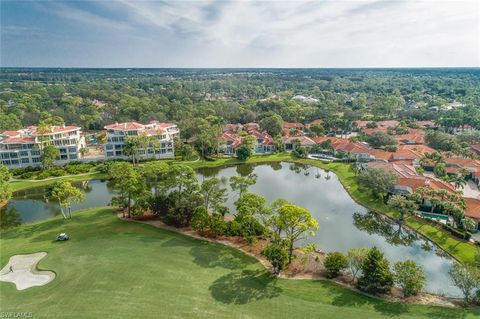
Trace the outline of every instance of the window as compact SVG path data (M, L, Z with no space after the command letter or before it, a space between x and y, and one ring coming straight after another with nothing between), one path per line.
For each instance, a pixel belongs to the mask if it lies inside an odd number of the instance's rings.
M32 158L32 163L40 163L41 161L42 160L38 157L34 157L36 158Z
M32 150L31 153L32 156L36 156L40 155L40 151L38 150Z
M21 160L22 164L26 164L30 163L30 162L29 158L22 158Z
M27 157L28 156L28 152L26 151L21 151L20 154L21 157Z
M11 163L12 161L12 165L18 165L19 163L19 161L17 160L12 160Z
M11 165L11 161L9 160L6 160L2 161L4 165Z
M107 152L107 157L112 157L114 155L113 152Z
M70 160L74 160L78 158L77 155L78 154L70 154L69 156Z
M66 154L67 153L67 149L65 148L61 148L59 149L61 154Z
M60 156L60 160L67 160L68 158L69 157L65 154L64 154Z
M113 145L107 144L106 147L107 150L112 150L113 149Z
M76 153L77 151L76 147L69 147L68 150L70 153Z
M117 156L122 156L122 151L116 151L115 154Z

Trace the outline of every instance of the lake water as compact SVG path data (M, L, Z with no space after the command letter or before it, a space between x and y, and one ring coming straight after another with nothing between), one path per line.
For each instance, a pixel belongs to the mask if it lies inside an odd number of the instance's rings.
M197 174L199 181L214 176L220 177L224 185L229 191L228 206L233 213L233 202L237 199L227 183L230 176L254 173L258 176L257 183L248 190L266 197L269 202L278 198L283 198L308 209L318 221L320 228L308 241L316 244L318 248L326 252L338 250L344 253L353 247L378 247L392 263L402 260L412 259L424 268L427 278L426 290L435 293L457 296L461 293L452 285L448 275L448 271L453 261L434 245L414 233L399 229L398 225L369 212L351 198L334 174L312 167L286 163L273 163L275 164L253 166L247 164L230 167L199 170ZM23 224L60 215L60 209L56 203L46 201L45 196L46 189L42 187L16 193L2 213L2 223L20 218ZM84 202L73 205L72 210L107 205L114 193L106 181L95 180L76 184L86 192Z

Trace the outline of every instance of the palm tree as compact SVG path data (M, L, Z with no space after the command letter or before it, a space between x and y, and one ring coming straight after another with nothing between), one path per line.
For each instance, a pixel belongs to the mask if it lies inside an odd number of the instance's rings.
M467 182L464 176L462 175L456 175L458 176L454 177L454 185L456 189L462 189L462 191L467 183Z

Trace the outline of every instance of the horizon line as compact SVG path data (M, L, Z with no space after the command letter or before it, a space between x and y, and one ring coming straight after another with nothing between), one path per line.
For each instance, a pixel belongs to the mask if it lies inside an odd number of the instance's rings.
M363 67L355 66L341 67L337 66L329 67L325 66L315 67L259 67L241 67L237 66L233 67L177 67L173 66L153 67L143 67L121 66L104 67L84 66L0 66L0 69L480 69L480 65L478 66L361 66Z

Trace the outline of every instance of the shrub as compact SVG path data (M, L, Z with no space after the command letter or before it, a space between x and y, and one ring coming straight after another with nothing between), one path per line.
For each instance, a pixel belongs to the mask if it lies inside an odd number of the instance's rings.
M347 258L341 253L339 252L330 252L332 253L328 253L325 259L324 264L325 267L327 272L327 277L332 278L337 277L340 273L343 270L347 268L348 264Z
M272 270L273 274L277 276L280 272L284 269L288 262L288 251L284 246L272 243L265 247L262 253L272 265Z
M424 286L426 280L425 275L423 269L411 260L397 262L394 266L394 280L402 289L405 297L416 295L421 292Z
M227 226L224 218L225 217L220 214L215 213L211 215L210 216L210 226L209 224L210 232L211 236L215 237L218 236L225 235Z
M393 275L389 268L389 262L384 257L384 256L377 247L372 247L374 248L370 249L364 262L362 266L362 275L359 279L357 285L359 289L367 292L376 294L379 293L384 293L389 291L393 285Z
M206 229L210 227L210 217L207 211L204 206L200 206L195 209L190 225L191 226L193 230L197 231L202 237L205 233Z
M251 155L252 152L250 148L244 145L243 145L236 150L236 155L238 159L243 161L248 159Z

